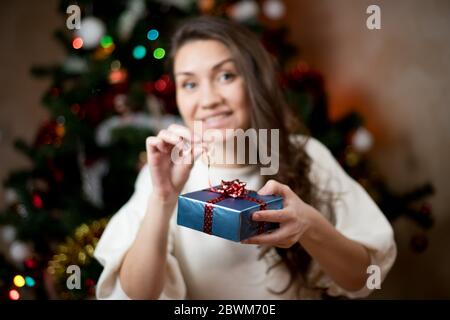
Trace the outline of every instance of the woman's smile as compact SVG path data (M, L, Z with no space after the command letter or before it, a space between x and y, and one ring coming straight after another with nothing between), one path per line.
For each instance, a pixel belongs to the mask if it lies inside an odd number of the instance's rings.
M210 128L219 129L227 128L226 127L230 122L231 118L233 114L233 111L222 111L220 112L216 112L209 115L200 119L203 121L203 125L206 129Z

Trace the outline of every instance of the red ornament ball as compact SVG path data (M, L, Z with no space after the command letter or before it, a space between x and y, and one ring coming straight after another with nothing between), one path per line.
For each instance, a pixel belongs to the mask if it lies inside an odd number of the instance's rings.
M34 194L32 198L32 202L34 207L38 209L41 209L43 207L43 203L42 199L38 194Z

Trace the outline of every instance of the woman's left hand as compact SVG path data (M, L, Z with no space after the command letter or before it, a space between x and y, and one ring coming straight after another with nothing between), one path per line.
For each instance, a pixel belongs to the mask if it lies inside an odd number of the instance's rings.
M291 190L289 186L280 183L274 180L269 180L257 193L263 195L277 194L283 197L283 209L277 210L264 210L253 213L252 217L253 221L275 222L280 224L280 227L272 232L255 236L242 241L242 243L249 244L256 244L274 246L282 248L288 248L298 242L302 236L311 226L313 222L313 217L319 213L312 207L303 201Z

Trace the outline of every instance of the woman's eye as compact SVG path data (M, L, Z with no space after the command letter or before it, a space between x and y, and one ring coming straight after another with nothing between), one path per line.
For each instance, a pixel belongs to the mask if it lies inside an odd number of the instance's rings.
M230 73L224 73L219 76L219 81L229 81L233 79L234 79L234 74Z
M182 86L184 89L191 90L194 88L195 88L195 83L193 82L187 82L182 85Z

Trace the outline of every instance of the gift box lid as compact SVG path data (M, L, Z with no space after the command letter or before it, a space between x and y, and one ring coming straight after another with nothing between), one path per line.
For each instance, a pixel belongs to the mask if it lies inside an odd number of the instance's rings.
M211 205L215 207L220 207L228 211L242 212L242 211L255 208L259 208L261 205L253 201L238 197L236 198L228 197L223 200L215 204ZM184 194L179 196L181 198L186 198L191 201L195 201L203 203L221 196L221 194L214 192L210 191L209 189L205 189ZM246 196L257 199L263 201L268 205L272 202L279 201L283 197L275 195L260 195L255 192L249 190Z

